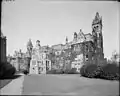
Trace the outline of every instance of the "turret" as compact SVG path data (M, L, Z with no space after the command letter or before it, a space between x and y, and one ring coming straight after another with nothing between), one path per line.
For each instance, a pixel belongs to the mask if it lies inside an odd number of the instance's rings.
M32 54L32 52L33 46L31 40L30 38L27 44L27 52L29 55L30 58Z
M77 41L77 34L78 33L74 32L74 37L73 41Z
M93 40L95 44L95 46L96 48L101 49L102 53L103 51L103 42L102 29L102 17L100 17L98 12L96 12L96 15L92 23L92 30Z

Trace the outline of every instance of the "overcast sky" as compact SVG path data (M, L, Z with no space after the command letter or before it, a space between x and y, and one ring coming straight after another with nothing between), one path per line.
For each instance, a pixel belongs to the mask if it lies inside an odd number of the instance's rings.
M118 6L118 2L108 1L100 2L96 1L89 1L91 2L85 1L56 1L25 0L17 0L13 1L3 2L2 7L2 26L1 26L3 34L8 37L7 38L7 54L13 54L15 50L23 49L21 50L26 53L26 45L30 37L32 40L32 42L35 47L35 44L36 40L40 40L41 44L41 46L48 45L50 46L56 44L65 43L65 39L67 35L68 36L68 40L71 41L73 40L73 33L76 32L78 33L81 28L85 34L88 33L92 33L92 27L91 29L92 20L94 19L96 12L99 12L100 16L102 16L103 22L103 31L102 29L103 34L104 44L103 43L105 57L111 58L112 52L115 50L119 51L119 13L120 11Z

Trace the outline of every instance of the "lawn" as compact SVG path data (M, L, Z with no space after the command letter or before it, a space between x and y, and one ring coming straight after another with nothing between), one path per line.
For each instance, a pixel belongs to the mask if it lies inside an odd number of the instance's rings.
M82 77L81 78L79 74L75 74L69 75L71 74L65 75L61 75L55 74L57 75L52 75L46 74L48 75L29 75L24 77L24 81L23 86L24 86L23 91L23 95L36 95L40 94L47 95L49 94L54 95L60 95L58 94L65 95L69 95L86 96L118 96L119 92L119 82L117 81L113 81L97 79L91 79Z

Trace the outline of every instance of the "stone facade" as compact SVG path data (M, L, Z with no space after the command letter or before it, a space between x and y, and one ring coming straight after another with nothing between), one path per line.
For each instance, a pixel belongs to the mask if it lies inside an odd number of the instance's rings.
M29 67L30 59L27 55L26 53L21 52L21 50L20 50L17 52L16 50L13 56L9 56L7 57L8 61L9 63L10 61L10 64L16 68L16 71L26 71L24 70L29 71Z
M51 60L49 60L48 55L48 50L47 52L48 47L46 46L41 47L40 45L40 41L38 39L36 42L36 46L32 51L32 56L30 66L30 74L46 74L47 71L51 70Z
M103 64L107 61L106 60L104 57L103 48L103 44L102 27L102 17L100 17L98 12L97 11L95 18L93 19L92 26L92 35L91 33L85 34L83 33L82 29L77 33L78 32L74 32L73 39L72 41L68 41L68 37L66 37L65 42L65 44L59 44L51 46L52 47L46 46L41 46L39 40L36 41L36 45L34 49L31 40L31 38L27 44L27 50L26 54L29 59L28 61L30 61L27 66L29 67L26 67L30 70L30 74L44 74L48 71L50 70L57 69L55 70L62 69L63 71L68 70L69 70L72 68L76 68L76 71L79 72L82 65L87 64Z
M71 41L69 42L67 37L66 36L65 44L61 44L55 45L52 46L53 50L55 50L55 53L53 57L54 59L54 62L52 58L52 63L56 63L54 65L58 66L63 65L63 67L61 68L66 69L68 65L70 69L71 68L76 68L78 72L78 69L79 71L81 65L86 64L103 64L107 61L106 60L104 57L103 48L103 44L102 27L102 17L100 17L98 12L97 11L95 18L93 19L92 26L92 35L91 33L85 34L83 33L81 29L80 30L77 35L77 32L74 32L73 41ZM80 59L81 57L83 59ZM63 64L60 63L62 62ZM80 55L80 58L79 57ZM62 58L64 59L61 59Z

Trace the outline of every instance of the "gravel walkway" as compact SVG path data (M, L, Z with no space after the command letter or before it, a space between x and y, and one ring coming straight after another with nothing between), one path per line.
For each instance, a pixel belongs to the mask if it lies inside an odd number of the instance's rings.
M0 89L0 95L21 95L22 93L23 86L24 76L20 76L19 78L15 79L12 80L9 84L4 87Z

